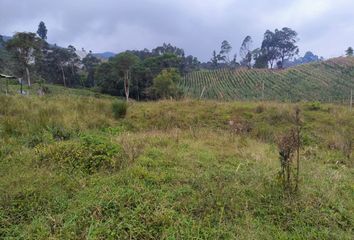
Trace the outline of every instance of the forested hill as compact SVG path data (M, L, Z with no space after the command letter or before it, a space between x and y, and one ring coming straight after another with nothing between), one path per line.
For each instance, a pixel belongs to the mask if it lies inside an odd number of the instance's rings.
M349 97L351 89L354 89L354 57L340 57L321 62L306 64L282 70L258 69L245 69L247 68L233 70L229 69L223 69L193 72L185 76L181 85L186 95L197 98L219 99L232 100L254 100L258 99L275 100L285 100L296 101L300 100L319 101L347 101Z

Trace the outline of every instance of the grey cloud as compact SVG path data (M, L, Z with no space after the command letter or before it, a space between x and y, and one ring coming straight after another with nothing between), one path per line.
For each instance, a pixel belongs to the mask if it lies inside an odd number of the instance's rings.
M169 42L185 49L188 54L192 54L203 60L209 59L212 51L219 48L221 41L225 39L232 43L234 52L238 52L241 42L246 35L252 35L255 47L260 44L265 30L289 26L298 31L301 40L299 44L302 51L311 50L318 54L328 57L342 54L345 48L354 43L352 14L351 10L354 6L354 2L350 0L271 0L267 1L261 0L178 0L63 0L59 1L37 0L0 0L0 34L10 35L17 31L36 31L39 21L43 20L48 28L48 41L64 46L72 44L78 48L90 49L96 52L101 51L112 51L117 52L127 49L135 49L152 48L165 42Z

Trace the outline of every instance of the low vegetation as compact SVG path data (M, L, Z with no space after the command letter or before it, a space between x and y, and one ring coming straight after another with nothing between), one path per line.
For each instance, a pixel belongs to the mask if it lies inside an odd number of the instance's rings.
M112 109L114 117L117 119L125 117L126 113L127 113L127 109L128 107L126 102L119 100L121 101L117 101L117 100L112 103Z
M303 103L293 104L266 102L224 102L191 100L148 102L129 102L125 118L116 118L112 105L115 100L109 97L91 95L82 90L79 95L66 90L68 94L55 94L55 89L51 89L52 93L41 97L29 96L0 96L0 239L352 239L354 222L353 184L353 147L354 115L343 106L315 103L315 108ZM281 168L277 140L283 134L290 131L294 125L294 110L298 105L302 117L299 189L294 195L286 193L278 176Z

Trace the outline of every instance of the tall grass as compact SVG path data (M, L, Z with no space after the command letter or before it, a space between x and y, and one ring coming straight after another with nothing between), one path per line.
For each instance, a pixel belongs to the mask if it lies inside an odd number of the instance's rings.
M290 117L293 105L273 103L263 103L261 112L258 103L223 103L211 101L165 101L150 103L132 103L125 119L115 119L112 112L112 99L72 96L20 97L16 96L0 97L0 238L7 239L352 239L353 233L352 165L348 164L352 159L341 162L347 157L340 149L328 147L328 143L354 129L354 115L343 108L333 105L323 105L320 110L310 111L300 104L304 115L303 138L306 143L302 151L302 162L304 166L300 176L301 187L299 193L291 198L285 195L277 179L279 166L278 151L273 138L293 126ZM250 125L252 130L235 134L230 132L229 121L237 118Z

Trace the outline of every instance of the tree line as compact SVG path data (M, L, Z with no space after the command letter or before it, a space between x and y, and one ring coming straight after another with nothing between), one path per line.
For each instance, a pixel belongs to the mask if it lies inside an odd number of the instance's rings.
M237 62L237 54L236 52L231 59L230 56L232 49L231 44L225 40L221 43L221 47L219 53L214 50L212 54L212 57L209 62L205 64L208 68L231 67L239 67L237 66L252 68L273 68L276 66L279 68L284 68L286 62L290 60L299 53L299 47L297 46L298 36L297 32L289 28L285 27L280 30L276 29L273 31L268 30L264 33L264 37L262 42L261 47L253 49L252 47L253 43L251 36L246 36L242 43L239 52L241 61Z
M181 77L187 73L201 69L230 68L242 67L247 68L282 68L298 64L323 60L311 52L307 52L303 58L294 58L299 52L297 32L286 27L272 31L268 30L265 32L261 46L253 49L253 41L251 36L246 36L242 42L238 53L232 54L232 46L227 40L222 41L219 51L213 51L211 60L203 64L195 57L191 55L186 55L183 49L166 43L151 50L128 50L118 54L105 61L96 57L90 50L85 57L79 58L75 46L62 47L47 42L48 31L44 22L40 22L36 33L30 32L18 32L10 39L5 40L0 37L0 71L7 71L21 78L30 87L33 81L40 84L47 83L61 84L65 87L77 87L92 88L98 92L139 100L143 100L176 97L180 96L181 92L178 88L178 83ZM354 55L351 47L345 51L348 56Z
M46 41L48 31L43 21L39 23L37 33L29 32L21 32L17 33L9 40L5 42L1 37L0 40L0 71L7 71L20 78L30 87L34 81L40 84L47 83L61 84L65 87L80 87L93 88L97 91L123 97L127 99L131 98L139 100L164 98L171 97L178 97L181 93L177 86L178 82L182 75L198 69L200 64L197 58L190 55L186 56L184 50L168 44L164 44L151 50L146 49L139 51L126 51L118 54L107 61L103 61L97 57L90 51L84 58L80 59L74 46L60 47L55 44L50 44Z

